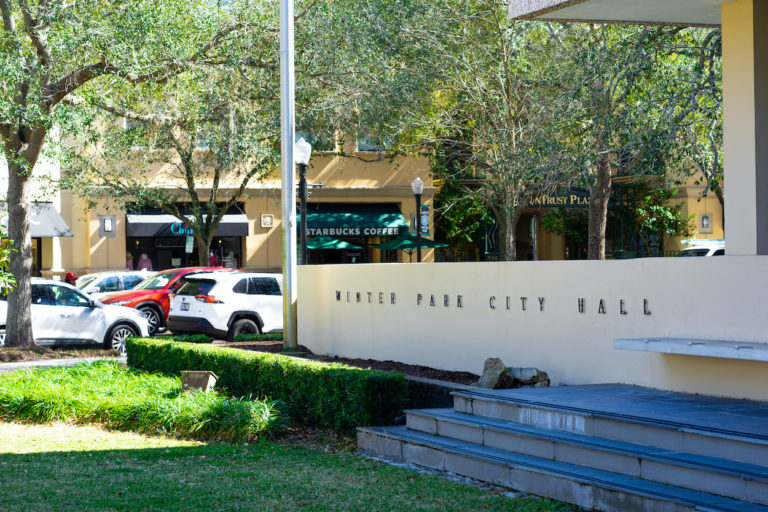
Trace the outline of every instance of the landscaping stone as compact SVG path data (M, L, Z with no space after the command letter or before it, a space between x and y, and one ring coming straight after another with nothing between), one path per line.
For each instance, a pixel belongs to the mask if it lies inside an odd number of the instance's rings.
M531 387L548 387L550 384L550 380L547 373L532 367L510 367L509 370L514 379L514 388Z
M491 389L506 389L514 387L514 378L509 370L500 358L489 358L485 360L483 372L476 385L480 387Z

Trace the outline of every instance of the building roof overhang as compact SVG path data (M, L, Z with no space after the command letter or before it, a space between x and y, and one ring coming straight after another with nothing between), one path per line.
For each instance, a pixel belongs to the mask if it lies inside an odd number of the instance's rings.
M719 26L721 22L721 11L720 6L730 0L558 0L509 0L509 13L511 18L547 21L585 22L691 26Z

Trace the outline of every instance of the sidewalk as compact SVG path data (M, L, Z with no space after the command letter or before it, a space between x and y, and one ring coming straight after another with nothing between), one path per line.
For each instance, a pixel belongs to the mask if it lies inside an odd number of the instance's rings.
M57 359L44 359L32 361L21 361L4 363L0 363L0 373L6 372L10 372L22 369L54 367L64 367L73 366L87 362L89 363L102 360L113 360L122 364L126 363L126 356L112 358L106 357L71 358Z

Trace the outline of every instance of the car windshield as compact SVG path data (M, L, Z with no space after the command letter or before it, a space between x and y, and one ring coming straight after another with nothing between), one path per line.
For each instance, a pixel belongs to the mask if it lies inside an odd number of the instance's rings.
M76 285L79 289L83 289L97 279L97 276L85 276L80 278L76 280Z
M177 274L177 272L162 272L146 279L133 288L135 290L154 290L163 289Z

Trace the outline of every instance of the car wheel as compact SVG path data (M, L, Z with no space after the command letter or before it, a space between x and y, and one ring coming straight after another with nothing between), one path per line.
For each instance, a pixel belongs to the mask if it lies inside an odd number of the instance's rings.
M260 334L260 329L258 325L253 321L249 319L241 319L234 322L229 331L227 335L227 341L234 341L235 336L239 334Z
M6 331L6 327L5 326L1 326L3 327L0 327L0 347L4 346L5 344Z
M163 323L156 309L150 306L144 306L146 307L139 308L138 311L144 314L147 318L149 335L152 336L157 333L160 328L161 328Z
M126 348L125 343L127 338L137 336L137 331L132 326L124 324L120 324L115 326L110 330L105 342L105 347L116 351L122 354L126 354Z

